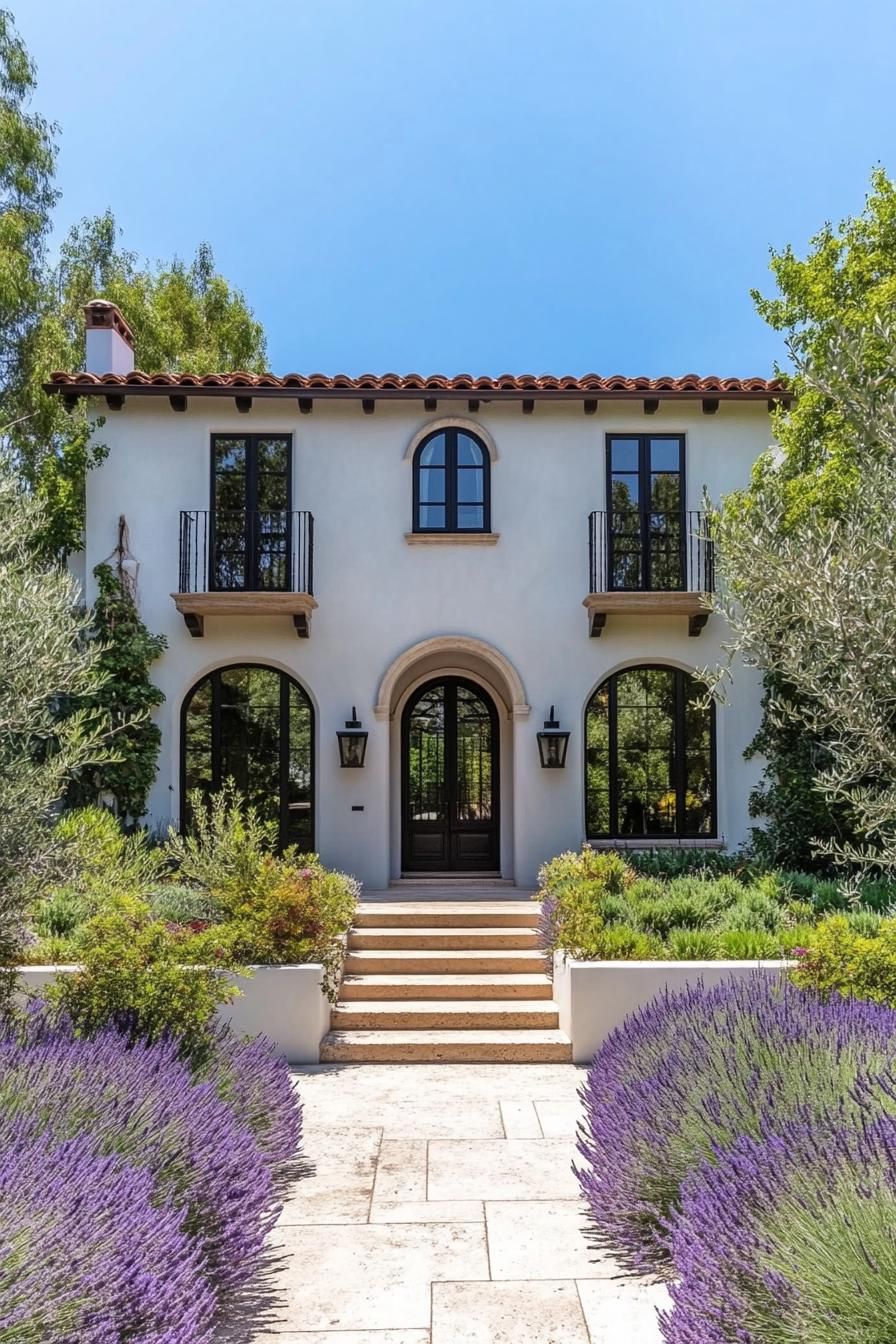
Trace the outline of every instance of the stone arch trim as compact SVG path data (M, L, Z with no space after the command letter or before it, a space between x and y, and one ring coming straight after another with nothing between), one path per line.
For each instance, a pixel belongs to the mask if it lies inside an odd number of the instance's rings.
M439 656L455 667L459 653L483 664L497 676L498 684L505 694L512 718L525 719L531 714L531 708L526 699L525 688L517 670L506 656L493 646L481 640L465 636L438 636L420 642L408 648L395 659L385 673L379 685L374 710L375 717L381 721L391 718L395 710L396 691L403 679L419 662Z
M412 461L417 448L424 439L431 434L444 429L453 428L465 431L477 438L487 450L492 463L497 462L499 456L497 447L492 436L481 424L474 420L455 416L445 416L428 421L417 430L408 443L403 460Z

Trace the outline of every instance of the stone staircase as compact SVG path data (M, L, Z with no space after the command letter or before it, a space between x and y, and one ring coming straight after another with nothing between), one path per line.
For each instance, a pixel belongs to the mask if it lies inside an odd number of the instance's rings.
M440 899L367 901L359 905L356 922L349 934L345 973L338 1001L331 1015L331 1030L321 1043L321 1062L570 1062L570 1040L559 1030L558 1011L535 937L540 907L534 902L503 898L450 900L440 894Z

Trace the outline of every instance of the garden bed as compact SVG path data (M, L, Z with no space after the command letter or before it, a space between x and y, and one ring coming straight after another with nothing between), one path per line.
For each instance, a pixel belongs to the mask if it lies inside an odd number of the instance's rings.
M770 976L779 976L794 963L780 960L736 961L585 961L556 952L553 959L554 998L559 1008L559 1026L572 1042L573 1063L589 1063L611 1032L622 1025L627 1016L648 1004L664 990L675 991L702 985L708 988L730 979L742 979L761 972Z
M230 976L239 989L239 996L231 1001L219 1004L216 1015L219 1022L230 1024L237 1035L256 1036L262 1034L270 1041L277 1054L290 1064L315 1064L319 1062L320 1041L330 1027L330 1002L324 990L324 967L320 962L295 965L267 965L250 967L251 976ZM60 975L76 972L77 966L28 966L19 969L25 995L36 997Z

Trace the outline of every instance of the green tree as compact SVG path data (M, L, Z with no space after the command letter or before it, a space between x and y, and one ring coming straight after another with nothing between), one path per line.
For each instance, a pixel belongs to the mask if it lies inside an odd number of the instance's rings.
M110 751L103 717L80 706L97 695L101 678L97 650L86 638L90 618L78 612L78 582L60 566L41 557L39 546L44 526L43 508L23 490L11 462L0 456L0 967L12 965L22 941L22 914L31 890L53 871L59 845L50 822L73 776L88 766L108 758Z
M831 516L826 498L818 497L794 516L787 464L768 468L753 485L750 509L726 510L714 520L719 547L720 603L733 635L728 650L773 672L781 688L788 688L768 710L771 720L792 735L795 728L825 747L811 786L848 822L849 835L818 835L814 847L839 865L870 866L896 873L896 661L893 652L896 605L896 479L896 326L877 321L868 331L832 337L815 364L802 362L800 378L809 391L825 397L838 433L834 450L844 450L854 464L836 516Z
M47 503L47 551L55 555L79 549L84 525L84 486L86 472L104 457L103 418L91 423L84 405L67 414L57 397L48 397L41 388L52 371L84 366L84 304L98 296L118 304L134 333L137 358L142 369L202 372L237 368L257 372L265 369L265 338L243 295L216 272L209 244L202 243L190 265L179 260L151 265L121 246L113 214L107 213L74 226L62 244L58 264L45 273L40 314L29 336L20 380L9 400L7 420L14 423L8 437L30 487Z
M4 398L11 383L16 379L26 345L38 320L44 295L46 242L50 227L50 215L57 198L53 185L55 158L54 127L27 109L35 84L34 65L16 31L12 14L0 9L0 398Z
M776 412L774 426L781 452L758 461L749 489L725 500L725 514L734 520L767 505L767 475L772 472L780 509L777 517L782 539L810 511L835 520L841 516L857 484L862 460L879 451L874 441L856 435L837 400L826 390L842 334L864 334L852 352L864 362L863 373L870 378L890 380L889 352L874 319L892 314L896 305L896 186L880 168L873 173L863 212L835 226L827 223L813 239L804 259L789 246L771 254L771 267L779 292L772 298L753 293L758 312L777 331L784 333L797 365L797 373L787 375L796 397L790 409ZM767 861L798 867L820 862L812 841L819 836L845 841L850 833L848 815L840 803L814 786L830 762L829 743L808 733L805 718L781 712L795 700L795 687L788 685L775 665L766 665L762 726L747 753L766 758L761 784L750 797L751 814L765 819L764 827L753 832L757 853Z
M127 567L126 526L122 518L116 565L102 564L94 569L99 593L93 609L92 639L99 643L98 667L103 678L92 694L83 701L83 707L105 716L115 737L116 757L83 771L72 781L67 792L67 803L80 807L98 803L112 804L116 815L125 823L135 823L145 814L148 794L155 778L162 733L151 717L151 711L165 700L162 692L150 681L149 668L168 645L164 636L151 634L140 618L131 575Z

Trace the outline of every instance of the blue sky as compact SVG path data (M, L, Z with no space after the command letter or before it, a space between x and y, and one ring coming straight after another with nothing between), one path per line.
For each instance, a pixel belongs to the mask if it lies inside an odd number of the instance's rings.
M9 0L39 69L38 109L61 125L59 227L112 206L129 246L151 257L190 256L201 238L211 241L220 271L242 288L268 331L270 366L276 371L347 371L765 374L783 349L752 311L750 286L769 288L768 247L792 241L801 251L818 225L860 210L874 163L896 172L893 60L896 20L893 0L624 0L450 0L155 0L146 6L133 0Z

